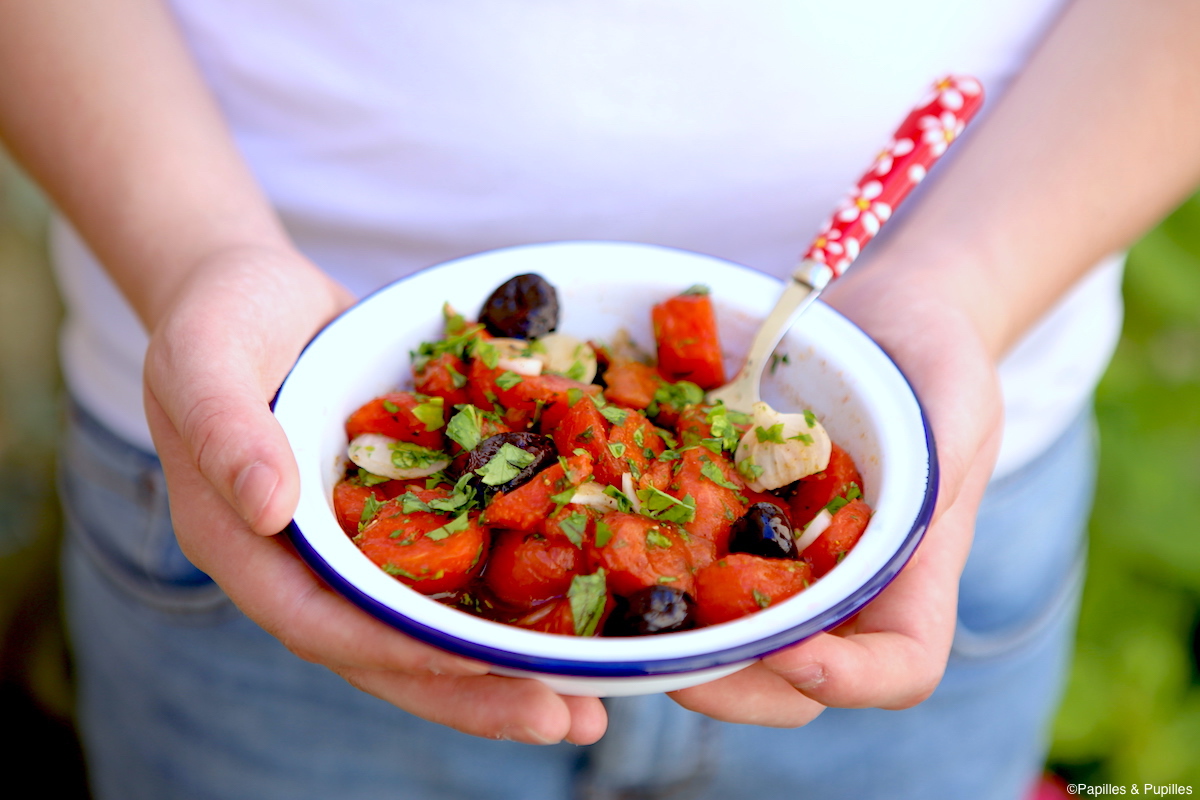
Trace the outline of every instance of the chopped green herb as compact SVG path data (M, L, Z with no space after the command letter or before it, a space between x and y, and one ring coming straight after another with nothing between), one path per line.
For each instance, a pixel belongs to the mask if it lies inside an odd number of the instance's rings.
M842 508L848 505L849 501L843 496L839 496L832 499L825 507L831 515L837 513Z
M755 426L755 434L758 442L763 443L774 443L783 444L784 442L782 435L783 427L783 423L777 423L766 429L760 426Z
M682 291L680 296L701 296L710 294L710 289L707 285L701 284L695 284Z
M470 347L471 355L475 358L482 360L485 365L490 369L495 369L499 361L499 351L495 346L486 340L477 338L472 340Z
M814 413L810 410L807 409L803 411L803 415L809 428L811 428L815 426L817 422L817 419Z
M514 372L506 370L499 375L495 381L496 385L505 390L512 388L523 381L523 377Z
M746 458L737 463L738 472L749 481L753 481L763 474L764 469L755 463L752 458Z
M668 406L681 409L686 406L702 403L704 399L704 392L697 384L687 381L680 381L673 383L663 383L655 392L653 401L647 410L653 415L657 413L659 407Z
M454 533L466 530L469 526L468 512L464 512L450 522L440 527L425 533L425 537L436 541L446 538Z
M556 504L555 513L562 509L566 504L570 503L574 496L576 491L576 486L570 486L565 490L553 495L549 498Z
M443 484L453 485L444 472L439 471L434 473L426 478L425 487L427 490L431 490Z
M713 437L721 442L723 449L732 452L736 450L740 440L740 433L731 419L731 412L720 402L709 410L706 416L706 421L709 425Z
M357 471L356 481L361 485L370 487L392 480L388 477L376 475L360 467Z
M626 451L626 445L618 442L610 442L607 446L612 455L617 458L622 458Z
M446 513L451 513L468 509L476 506L476 490L471 484L469 474L461 476L455 485L453 491L449 497L431 499L428 504L431 510Z
M466 404L459 407L459 411L451 418L446 428L446 435L467 451L473 450L482 440L482 422L484 413L474 405Z
M481 478L483 483L489 486L499 486L513 479L526 467L533 463L536 457L532 454L506 441L496 453L486 464L475 471Z
M756 589L752 589L752 595L756 604L761 608L766 608L771 605L771 600L770 596Z
M601 414L613 425L623 425L629 413L628 410L619 408L615 406L606 406L599 409Z
M814 442L813 438L810 434L802 433L797 433L796 435L788 438L789 441L793 440L801 442L803 444L811 446Z
M420 580L417 576L408 571L389 562L386 562L382 567L383 571L392 576L397 577L403 577L412 580Z
M582 381L587 373L587 369L581 360L575 360L568 369L565 374L566 378L577 381Z
M390 400L385 399L382 403L385 410L390 414L396 414L401 410L399 406Z
M576 512L569 515L558 523L560 528L570 541L578 548L582 549L584 537L589 519L587 515L583 513Z
M614 534L610 526L601 520L597 520L595 527L595 535L594 539L597 547L602 547L608 544Z
M620 490L613 486L609 485L604 487L603 493L617 501L618 510L627 513L632 511L632 504L629 498Z
M680 524L685 524L695 519L695 499L689 494L680 500L654 487L648 487L637 492L637 496L641 502L643 514L655 519L660 519Z
M786 354L780 355L772 353L769 368L769 374L774 375L777 369L780 364L786 365L789 364L789 356Z
M425 469L435 464L449 460L444 452L430 449L410 442L399 441L389 444L392 465L401 470Z
M669 548L673 544L672 540L657 528L652 528L647 532L645 537L648 547Z
M358 524L358 530L361 531L378 513L384 504L377 499L373 493L367 496Z
M739 491L741 487L727 479L719 465L704 457L700 471L702 475L710 480L719 486L730 489L735 491Z
M437 396L427 398L412 409L412 413L425 425L426 432L439 429L445 424L444 405L444 398Z
M571 408L585 395L581 389L572 387L567 390L567 399L568 407Z
M602 568L590 575L578 575L574 576L567 594L574 622L575 634L581 636L591 636L595 634L607 603L607 594L605 573Z
M432 510L429 505L419 498L410 490L399 498L402 512L406 514L417 512L429 512Z
M678 447L678 441L670 432L662 428L656 427L655 426L654 431L663 441L667 448L672 449Z
M454 309L448 302L444 302L442 309L445 335L449 337L462 334L467 328L467 323L464 316L454 310Z
M662 575L657 578L657 584L667 584L675 582L680 579L675 576Z

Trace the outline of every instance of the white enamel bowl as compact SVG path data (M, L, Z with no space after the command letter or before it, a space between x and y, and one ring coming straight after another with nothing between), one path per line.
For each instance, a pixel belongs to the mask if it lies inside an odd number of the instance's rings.
M692 631L636 638L581 638L540 633L479 619L441 604L406 587L370 562L338 527L332 507L332 489L346 467L344 421L355 408L387 390L410 387L410 350L441 335L443 302L472 318L494 288L517 273L538 272L558 289L561 311L559 330L587 339L606 340L623 327L643 346L651 346L650 307L698 282L711 287L730 375L734 373L758 323L771 309L781 289L777 280L724 260L660 247L622 243L570 242L519 247L479 254L428 269L378 290L339 317L314 338L279 391L273 410L289 436L301 473L301 500L288 532L304 560L331 586L362 609L414 637L456 653L493 664L495 673L537 677L562 693L601 696L655 693L698 684L735 672L764 655L838 625L876 596L902 568L921 538L932 512L937 479L931 438L922 411L908 383L887 355L853 324L821 302L807 310L776 352L789 356L764 382L764 399L780 410L812 409L861 470L873 516L857 547L830 574L788 601L733 622Z

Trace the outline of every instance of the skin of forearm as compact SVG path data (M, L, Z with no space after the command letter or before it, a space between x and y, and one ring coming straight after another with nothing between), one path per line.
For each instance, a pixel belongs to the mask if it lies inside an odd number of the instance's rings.
M158 0L0 0L0 139L68 217L106 267L148 328L152 330L190 273L223 251L289 247L282 228L243 162L168 13Z
M933 288L973 319L988 350L998 359L1092 264L1130 244L1193 190L1200 178L1200 50L1200 4L1190 0L1078 0L1068 8L1013 85L952 151L946 170L881 245L855 281L910 282Z

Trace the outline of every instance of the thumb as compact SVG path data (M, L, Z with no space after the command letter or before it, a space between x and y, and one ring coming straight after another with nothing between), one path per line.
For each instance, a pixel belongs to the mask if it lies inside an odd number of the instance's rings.
M299 475L287 438L270 409L270 401L310 335L332 313L311 300L315 293L291 302L286 284L262 286L265 271L258 271L249 281L236 272L234 278L209 277L165 318L151 336L144 366L144 402L156 448L173 448L175 464L191 464L257 534L271 535L283 529L291 519L299 496Z
M183 448L191 464L257 534L275 534L289 523L299 498L299 474L288 441L270 409L267 393L226 369L219 375L192 366L183 368L178 362L165 381L161 372L145 381L145 407L157 448Z

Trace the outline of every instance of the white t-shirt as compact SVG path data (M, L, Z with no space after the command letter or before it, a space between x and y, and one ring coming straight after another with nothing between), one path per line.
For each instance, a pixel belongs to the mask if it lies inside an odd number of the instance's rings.
M576 239L647 241L717 255L781 276L788 272L822 223L933 79L950 72L975 75L998 97L1057 13L1062 0L1014 0L1001 4L944 0L833 2L742 2L710 0L455 0L173 0L179 23L248 161L302 251L358 294L422 268L464 254L520 243ZM1119 262L1096 269L1008 356L1001 368L1008 418L998 474L1013 470L1046 447L1080 411L1109 359L1120 326ZM54 251L68 312L62 355L68 386L87 407L128 440L149 446L139 387L146 336L107 278L65 224L54 227Z

